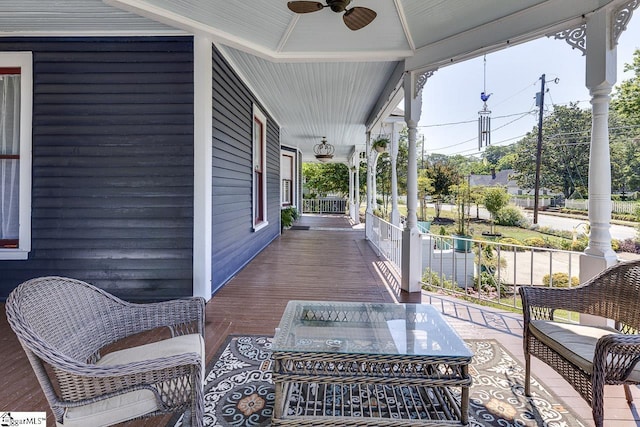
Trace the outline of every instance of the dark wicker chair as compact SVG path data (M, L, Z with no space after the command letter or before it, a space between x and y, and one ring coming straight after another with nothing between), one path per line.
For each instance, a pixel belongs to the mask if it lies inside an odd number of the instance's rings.
M633 399L628 385L640 384L640 367L636 366L640 358L640 261L617 263L580 286L570 289L557 289L538 287L520 287L524 316L524 350L526 366L525 394L530 395L530 355L535 356L563 376L591 406L596 427L603 426L604 410L604 385L624 385L627 400L630 404ZM615 328L604 326L600 327L553 322L555 310L565 310L600 316L615 321Z
M7 318L24 349L53 412L58 426L105 426L128 420L168 413L188 411L192 426L201 426L203 422L203 401L202 380L204 361L204 298L193 298L148 304L134 304L123 301L93 286L79 280L57 277L45 277L27 281L16 288L6 301ZM135 347L114 351L101 356L104 347L137 333L154 329L160 327L169 327L171 338Z

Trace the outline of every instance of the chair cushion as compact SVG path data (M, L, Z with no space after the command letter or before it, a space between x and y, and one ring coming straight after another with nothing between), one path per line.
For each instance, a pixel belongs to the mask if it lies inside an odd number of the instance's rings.
M162 358L191 352L199 354L203 365L204 365L204 340L200 334L190 334L178 336L164 340L116 351L104 355L96 364L103 366L108 366L124 364L140 361L148 360L152 358Z
M599 338L611 334L619 334L620 332L613 328L607 327L599 327L540 320L535 320L530 322L530 331L540 341L557 352L564 358L583 369L587 373L592 374L593 370L593 366L592 362L594 357L596 344ZM640 367L636 366L629 378L633 381L640 381Z
M56 423L58 427L82 427L93 426L98 427L109 426L154 412L159 409L154 393L149 390L140 390L129 392L90 404L67 409L63 417L63 424Z
M67 408L61 426L67 427L98 426L107 426L148 414L159 409L154 393L149 390L138 390L109 398L95 403L73 408ZM189 334L139 346L116 351L106 354L95 364L105 366L112 366L181 354L194 352L201 356L203 377L204 382L204 340L200 334Z

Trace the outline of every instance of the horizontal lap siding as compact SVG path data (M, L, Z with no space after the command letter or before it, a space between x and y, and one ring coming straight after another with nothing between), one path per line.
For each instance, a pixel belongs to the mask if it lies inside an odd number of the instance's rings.
M0 51L18 50L33 51L34 69L32 230L32 251L27 261L0 261L0 289L3 297L24 279L44 275L63 275L85 280L127 299L136 300L163 299L192 294L193 180L193 46L191 37L170 38L28 38L0 39Z
M224 284L238 271L278 235L280 214L279 201L279 178L280 174L279 143L279 128L272 118L267 116L267 216L269 226L256 232L252 230L252 142L253 106L257 101L215 48L213 54L213 177L212 274L214 291Z

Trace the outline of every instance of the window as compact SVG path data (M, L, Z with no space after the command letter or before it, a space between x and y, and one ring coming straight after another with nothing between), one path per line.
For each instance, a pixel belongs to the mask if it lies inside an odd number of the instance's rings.
M294 155L284 152L281 154L281 206L289 206L293 204L293 193L294 185L293 187L294 165Z
M253 226L255 231L268 225L267 219L266 192L266 137L267 125L266 116L254 105L253 116Z
M31 53L19 52L21 53L0 53L0 259L27 259L31 244L30 240L31 226L31 122L32 100L32 58Z

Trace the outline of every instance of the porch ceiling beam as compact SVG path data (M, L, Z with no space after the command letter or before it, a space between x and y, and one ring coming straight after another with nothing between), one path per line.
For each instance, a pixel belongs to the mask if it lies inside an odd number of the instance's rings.
M603 0L548 0L537 5L516 13L504 17L497 21L466 31L427 46L417 49L413 56L405 60L405 71L416 71L433 68L437 68L466 60L484 54L500 50L510 46L526 42L585 22L587 17L604 7L619 3L619 1L610 2ZM553 16L556 20L549 23L549 16ZM577 12L581 14L576 17Z
M403 90L404 72L405 66L404 61L399 61L391 75L385 87L381 92L377 100L366 121L366 127L367 131L371 131L376 126L380 124L380 122L390 115L392 111L396 108L403 96Z

